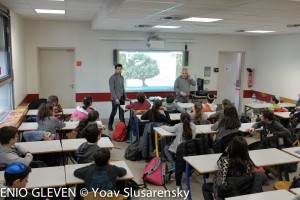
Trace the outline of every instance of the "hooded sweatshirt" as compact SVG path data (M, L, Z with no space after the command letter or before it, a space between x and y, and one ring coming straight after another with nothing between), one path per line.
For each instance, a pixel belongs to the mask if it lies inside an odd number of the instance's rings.
M101 149L100 148L97 144L86 142L84 142L84 143L80 145L75 154L77 156L77 160L78 164L84 163L88 163L94 161L94 156L95 152L96 152Z
M2 165L6 166L14 162L20 162L26 165L28 167L31 162L33 157L29 152L28 150L17 144L15 144L10 148L0 145L0 165ZM25 154L25 158L24 156Z

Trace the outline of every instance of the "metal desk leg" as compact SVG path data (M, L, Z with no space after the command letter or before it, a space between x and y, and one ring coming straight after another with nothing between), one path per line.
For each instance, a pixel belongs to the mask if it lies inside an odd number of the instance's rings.
M156 153L156 157L159 157L159 150L158 147L159 149L158 142L158 134L156 130L155 133L155 147Z
M186 192L188 192L188 200L192 200L191 195L190 184L189 169L189 165L187 161L186 163Z

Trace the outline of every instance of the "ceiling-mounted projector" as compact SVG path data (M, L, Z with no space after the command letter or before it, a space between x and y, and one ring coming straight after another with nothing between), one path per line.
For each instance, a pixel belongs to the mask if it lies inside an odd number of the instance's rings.
M156 35L157 36L149 36L147 40L147 45L149 48L153 48L157 49L164 48L164 40Z

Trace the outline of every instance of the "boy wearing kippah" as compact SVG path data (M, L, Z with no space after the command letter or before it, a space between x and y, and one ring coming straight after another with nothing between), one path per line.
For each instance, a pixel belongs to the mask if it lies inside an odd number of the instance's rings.
M213 104L215 97L213 94L208 94L206 98L207 103L205 104L203 104L202 112L215 112L217 107L217 106L214 102Z

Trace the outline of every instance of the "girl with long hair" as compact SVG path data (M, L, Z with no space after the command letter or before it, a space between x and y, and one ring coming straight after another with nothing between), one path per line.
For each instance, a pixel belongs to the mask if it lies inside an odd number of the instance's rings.
M207 114L202 111L203 106L201 102L195 102L194 105L194 112L192 113L190 113L191 120L195 123L193 124L199 125L204 124L203 122L207 120L208 116Z
M166 145L164 148L164 152L171 164L170 171L174 170L175 166L175 157L178 145L183 142L189 140L194 139L196 134L196 127L194 123L190 121L190 115L187 113L181 113L180 118L180 123L170 127L168 126L162 126L160 127L168 131L176 134L176 136L171 145Z
M236 108L233 106L229 106L224 108L224 118L212 125L211 130L216 131L218 131L216 135L215 142L218 140L219 140L225 136L229 135L230 134L238 132L239 129L241 125Z
M59 129L60 129L66 126L66 124L55 117L53 115L53 109L52 105L46 104L42 103L44 104L41 104L38 110L37 119L38 125L38 129L36 130L50 132L53 136L56 134L56 130Z
M140 119L145 120L149 120L151 122L162 122L170 124L171 122L170 116L166 108L164 107L162 107L162 101L158 100L155 100L153 103L152 108L150 109L140 117L142 118ZM162 114L161 115L160 110L163 110L164 114Z

